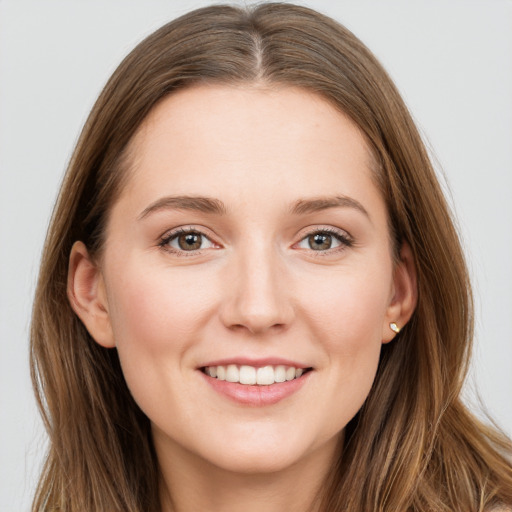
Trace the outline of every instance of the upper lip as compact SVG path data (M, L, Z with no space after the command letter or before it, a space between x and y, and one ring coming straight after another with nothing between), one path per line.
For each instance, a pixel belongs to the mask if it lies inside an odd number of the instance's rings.
M311 365L304 364L296 361L279 357L252 358L250 357L230 357L228 358L218 359L202 364L199 368L218 366L236 365L240 366L244 365L256 367L273 366L281 365L290 367L306 369L307 368L311 368Z

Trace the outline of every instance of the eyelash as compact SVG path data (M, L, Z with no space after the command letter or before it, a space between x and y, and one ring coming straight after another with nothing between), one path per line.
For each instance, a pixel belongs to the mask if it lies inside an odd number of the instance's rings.
M312 230L306 233L298 242L294 244L294 247L311 237L320 234L324 234L332 237L341 244L337 247L331 248L324 250L315 250L311 248L307 249L317 257L321 257L337 253L353 246L354 242L351 236L346 232L332 228L321 228ZM187 251L182 249L178 249L174 248L169 245L172 241L177 239L180 235L197 235L204 238L214 245L216 245L208 236L199 229L191 227L179 228L163 236L158 244L162 249L181 257L185 257L199 255L203 252L201 249Z
M203 238L207 240L212 244L215 244L210 238L199 229L192 227L185 228L179 228L171 232L164 235L161 239L158 245L163 249L176 255L182 257L186 257L201 254L201 249L188 251L174 248L169 245L172 241L176 239L182 235L198 235Z
M325 228L320 228L314 229L305 234L294 246L296 246L310 237L320 234L329 235L341 244L337 247L331 248L324 250L315 250L311 248L307 249L316 257L323 257L338 253L354 245L354 240L347 232L330 227Z

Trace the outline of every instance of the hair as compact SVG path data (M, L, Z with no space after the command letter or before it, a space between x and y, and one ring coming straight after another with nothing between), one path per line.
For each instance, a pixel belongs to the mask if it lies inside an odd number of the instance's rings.
M98 346L73 311L66 295L69 254L74 241L82 240L94 256L102 249L109 212L122 190L129 156L128 145L143 120L160 100L175 91L197 84L292 86L316 93L352 119L363 133L377 163L378 183L388 208L392 235L398 244L406 240L412 251L417 273L418 301L414 315L393 342L383 346L373 388L359 413L346 427L345 441L321 493L321 511L487 511L499 504L512 504L512 471L509 459L510 443L504 435L478 421L461 401L461 388L468 369L473 333L472 295L467 270L455 227L422 140L394 84L369 50L348 29L314 10L289 4L268 3L246 8L219 5L196 10L165 25L140 43L122 62L101 93L83 129L63 183L47 235L35 299L31 331L31 373L38 401L49 437L49 447L32 510L144 512L159 510L158 465L152 442L150 424L132 398L123 377L116 350Z

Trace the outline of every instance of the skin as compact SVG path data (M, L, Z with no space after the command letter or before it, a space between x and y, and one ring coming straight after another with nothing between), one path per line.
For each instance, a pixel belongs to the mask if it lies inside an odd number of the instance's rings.
M163 511L312 510L314 498L329 470L346 426L363 404L374 379L382 344L395 338L389 322L403 326L412 314L416 299L414 267L408 246L403 246L397 263L393 257L385 203L374 181L370 152L357 126L320 97L300 89L259 87L197 86L167 97L148 115L131 143L132 163L128 182L110 213L105 246L100 261L93 261L81 241L74 245L70 260L69 295L74 308L98 344L118 350L125 378L137 403L150 419L160 466ZM236 357L282 357L313 368L302 388L274 405L254 406L237 403L214 390L199 369L211 361ZM155 203L168 196L200 196L222 201L224 211L215 213ZM180 251L177 239L162 244L178 227L204 233L201 250ZM319 209L291 208L310 200L345 197L343 204ZM332 236L332 248L319 250L307 237L316 231ZM331 231L350 241L338 241Z

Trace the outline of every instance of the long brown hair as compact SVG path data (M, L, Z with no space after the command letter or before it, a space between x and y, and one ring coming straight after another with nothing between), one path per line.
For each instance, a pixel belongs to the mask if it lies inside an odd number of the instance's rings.
M392 81L368 49L346 28L313 10L288 4L270 3L247 9L225 6L208 7L190 13L162 27L136 47L119 66L98 99L86 123L68 168L47 236L34 305L31 336L32 378L50 440L49 448L32 511L55 510L70 512L97 511L147 512L159 510L157 461L152 444L149 422L133 400L124 381L116 351L96 345L69 305L66 292L68 260L73 242L81 239L93 254L101 250L108 213L121 190L129 156L128 143L146 115L164 96L196 83L260 83L299 87L317 93L353 119L367 139L377 163L379 184L387 204L394 238L410 243L417 269L418 303L412 319L392 343L384 345L374 385L362 409L348 425L339 460L322 492L322 511L483 511L499 503L512 504L512 469L507 459L511 444L503 435L477 421L462 403L460 395L470 356L473 320L471 290L463 255L447 206L419 134Z

